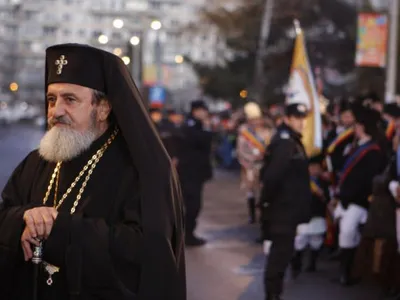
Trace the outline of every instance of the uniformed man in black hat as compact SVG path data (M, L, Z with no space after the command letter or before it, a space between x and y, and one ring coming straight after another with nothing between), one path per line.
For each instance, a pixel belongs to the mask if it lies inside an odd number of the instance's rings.
M177 159L180 137L180 133L177 127L169 120L168 116L164 116L162 109L156 107L152 107L149 111L151 119L152 119L157 129L164 146L166 149L174 165L177 166L178 162L178 157Z
M178 161L178 172L180 177L182 189L186 210L186 246L200 246L205 244L205 240L196 236L195 231L197 223L197 219L201 209L202 199L202 195L204 183L212 178L212 168L210 159L213 134L211 130L211 122L208 108L204 101L200 100L196 100L191 103L191 110L186 122L181 129L182 134L179 148Z
M356 106L352 109L356 119L355 134L357 141L356 147L352 150L343 167L339 183L339 195L340 203L335 210L335 218L339 220L340 231L339 236L339 246L341 249L341 276L340 280L343 285L348 285L352 282L351 277L351 273L355 252L361 237L359 229L360 225L365 224L367 220L368 214L369 200L372 194L372 185L374 177L382 172L385 167L387 162L386 149L387 145L383 143L381 137L383 134L380 124L380 114L376 111L370 108L362 106Z
M291 104L286 107L284 123L279 127L267 150L261 175L261 182L263 186L260 199L262 207L262 229L265 243L272 242L272 244L266 266L264 281L266 292L266 300L279 300L283 291L283 283L285 271L288 266L294 251L294 242L296 234L296 229L299 224L310 222L311 214L311 205L312 197L310 187L310 178L308 168L308 159L301 140L306 117L308 113L307 107L303 104Z
M0 210L0 299L12 300L38 299L42 300L99 299L109 300L124 299L137 299L142 300L157 299L182 300L186 299L183 235L183 212L177 175L149 117L138 90L122 60L113 54L88 46L76 44L63 44L48 48L46 52L45 88L48 129L38 149L29 154L17 168L4 188Z

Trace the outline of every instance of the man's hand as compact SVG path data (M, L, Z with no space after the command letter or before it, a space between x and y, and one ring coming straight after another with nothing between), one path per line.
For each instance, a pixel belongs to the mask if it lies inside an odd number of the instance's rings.
M21 237L21 243L24 254L24 257L25 261L29 261L31 259L33 255L31 247L33 245L38 246L39 244L39 240L38 240L32 236L28 227L25 227L25 229Z
M50 235L53 225L54 221L57 217L58 213L56 209L52 207L48 207L42 206L44 207L39 207L35 208L25 211L23 218L29 231L32 238L46 239Z

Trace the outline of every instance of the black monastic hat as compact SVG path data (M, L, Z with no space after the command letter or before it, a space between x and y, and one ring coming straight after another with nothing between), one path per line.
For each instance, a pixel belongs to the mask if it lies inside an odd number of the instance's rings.
M140 300L157 299L163 290L166 299L185 299L184 242L182 203L180 190L176 172L150 118L141 96L126 66L120 58L108 52L85 45L75 44L63 44L50 47L46 51L46 62L45 87L53 83L71 83L91 88L105 93L112 106L112 111L128 149L133 163L139 175L141 206L141 216L143 231L141 243L138 247L140 251L141 273L137 298Z
M285 115L289 117L292 116L302 118L308 117L307 116L309 112L309 111L306 105L302 103L294 103L292 104L288 104L285 108Z
M396 103L390 103L386 105L385 105L384 109L384 113L385 113L394 118L399 118L400 116L400 105Z
M206 103L202 100L195 100L191 102L191 111L192 111L196 109L201 109L199 108L203 109L208 110L208 107Z
M380 128L381 120L382 122L381 116L379 112L371 108L360 105L355 105L353 108L353 113L355 117L356 123L358 123L364 126L366 133L372 135L376 133Z

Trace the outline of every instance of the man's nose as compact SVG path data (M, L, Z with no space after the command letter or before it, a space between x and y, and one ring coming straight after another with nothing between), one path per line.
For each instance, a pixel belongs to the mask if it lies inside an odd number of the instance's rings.
M53 107L53 113L54 117L58 117L64 115L65 113L65 106L60 99L57 99L57 101L55 101L55 103Z

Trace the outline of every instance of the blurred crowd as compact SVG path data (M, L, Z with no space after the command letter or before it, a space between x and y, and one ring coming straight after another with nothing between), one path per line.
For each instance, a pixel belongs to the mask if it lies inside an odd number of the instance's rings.
M290 264L294 279L303 271L303 260L306 250L310 248L307 271L316 271L319 253L327 248L332 258L339 260L340 272L338 282L346 286L355 284L362 280L377 280L388 296L400 298L400 233L400 190L399 183L400 165L398 161L400 129L400 106L396 103L386 104L373 92L352 98L345 98L330 102L322 112L323 149L319 153L308 158L309 189L313 197L311 222L307 225L308 234L301 234L302 226L298 227L294 245L294 254ZM270 144L277 134L284 140L288 107L277 105L262 107L254 102L249 102L238 109L216 113L210 112L205 102L197 100L193 102L188 116L173 110L150 108L150 115L158 130L166 148L177 168L180 177L186 208L186 246L199 246L206 244L205 240L195 235L196 221L201 209L201 196L204 183L212 178L212 171L215 167L241 171L241 188L245 190L249 223L263 223L263 199L261 194L263 170L267 165ZM261 225L260 238L256 242L264 244L264 250L268 254L268 242ZM298 117L303 113L301 105L296 107L292 114ZM292 129L297 124L291 123Z

